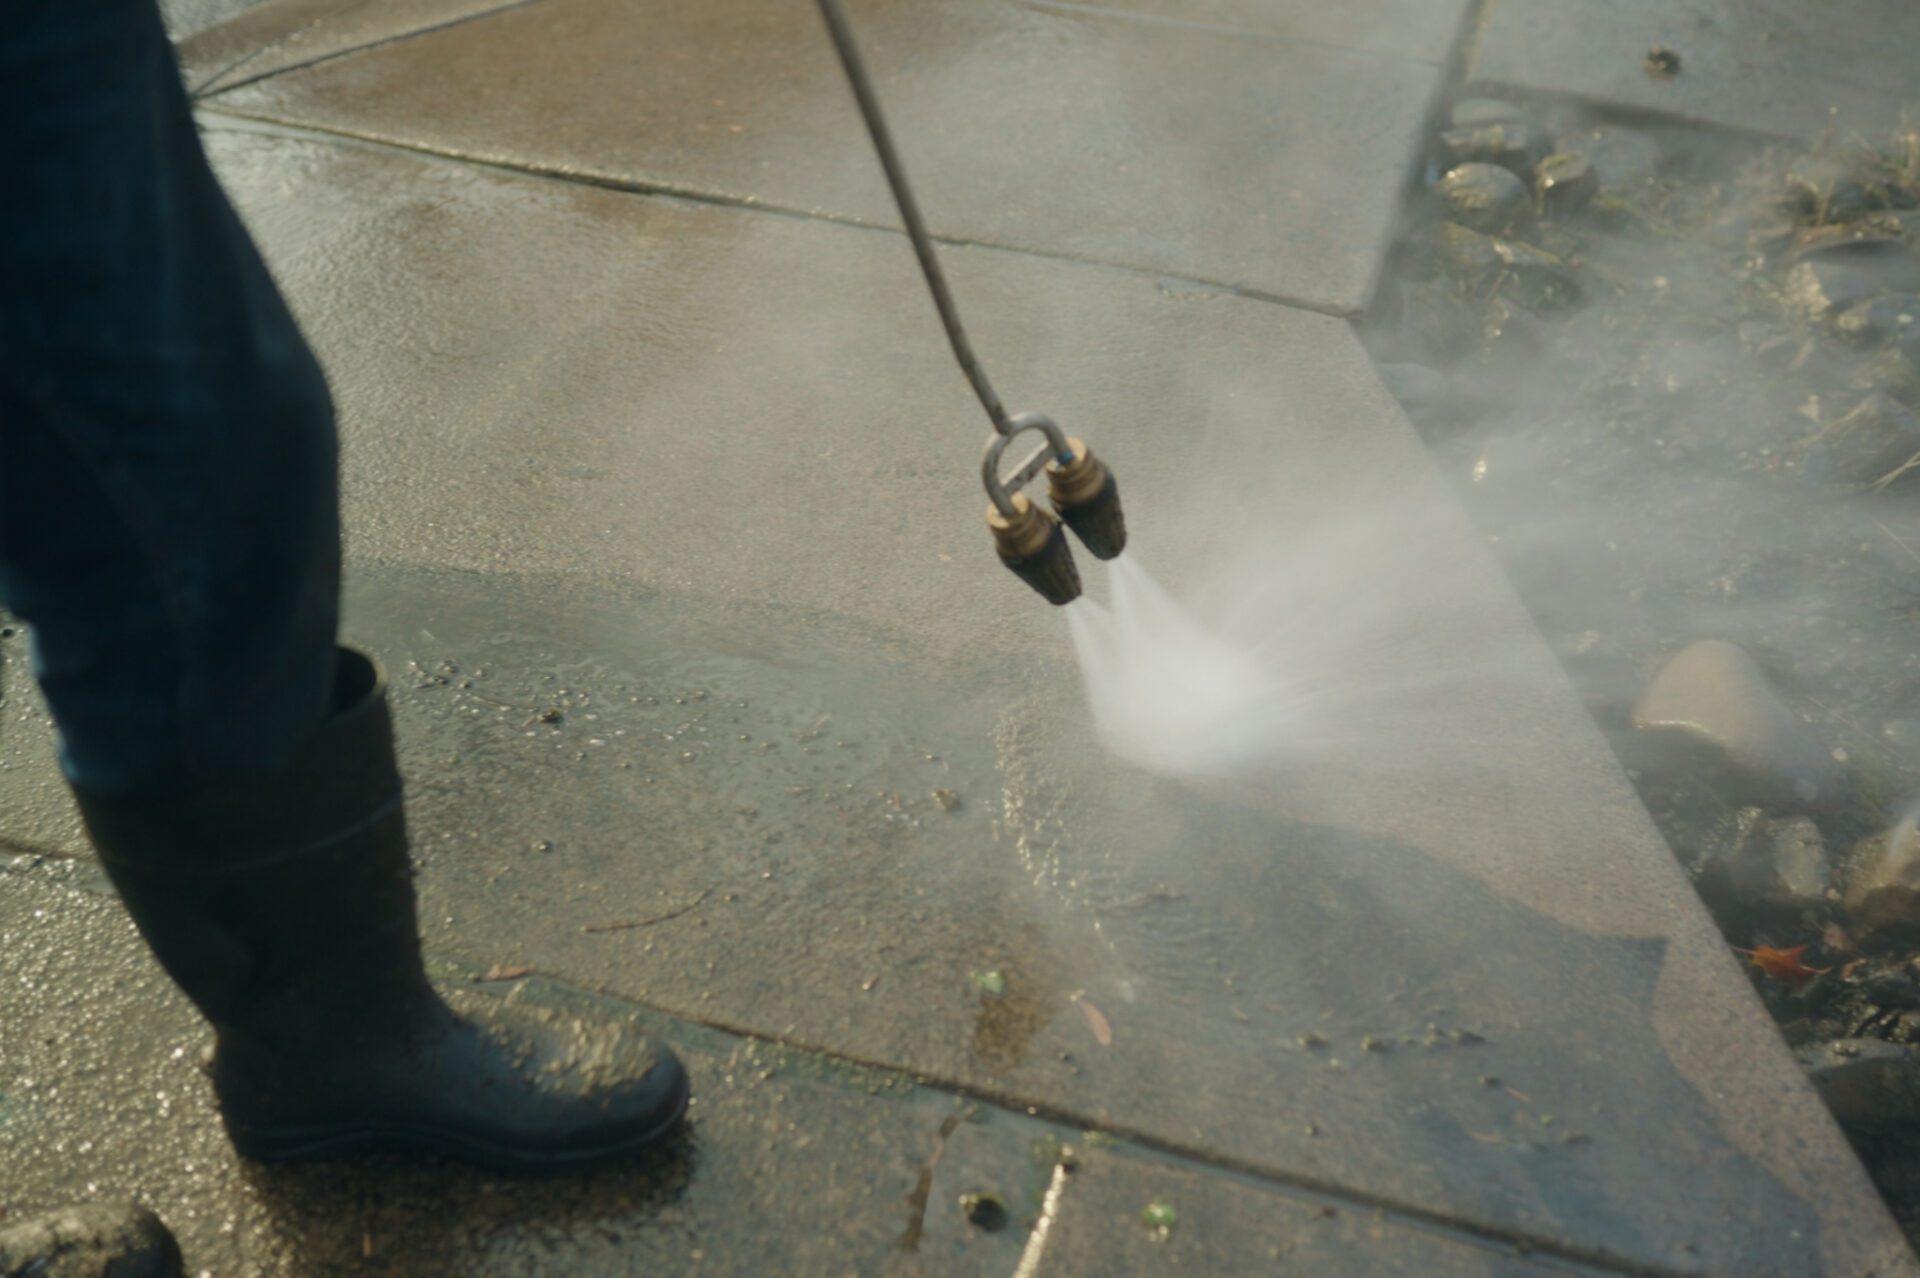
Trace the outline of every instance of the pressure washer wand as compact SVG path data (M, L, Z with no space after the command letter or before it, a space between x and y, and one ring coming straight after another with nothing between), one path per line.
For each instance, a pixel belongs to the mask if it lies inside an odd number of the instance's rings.
M840 0L816 0L844 68L956 360L986 412L993 428L983 461L983 481L990 499L986 520L1002 562L1053 604L1065 604L1080 596L1082 585L1061 525L1071 528L1091 553L1104 561L1119 556L1126 543L1124 520L1113 475L1079 439L1068 437L1049 417L1029 412L1010 418L971 347L963 325ZM1046 441L1003 480L999 472L1004 452L1018 435L1037 431ZM1045 469L1054 512L1035 506L1021 489Z

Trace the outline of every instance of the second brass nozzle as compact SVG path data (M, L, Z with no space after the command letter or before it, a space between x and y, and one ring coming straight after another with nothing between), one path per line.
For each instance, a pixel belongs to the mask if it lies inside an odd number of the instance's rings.
M1121 554L1126 545L1126 529L1115 477L1079 438L1067 439L1074 455L1071 463L1050 463L1046 468L1050 498L1060 518L1099 560L1111 560Z
M1050 513L1032 504L1024 493L1015 493L1011 500L1016 512L1010 519L990 503L986 519L1001 561L1051 603L1062 606L1081 596L1082 585L1062 525Z

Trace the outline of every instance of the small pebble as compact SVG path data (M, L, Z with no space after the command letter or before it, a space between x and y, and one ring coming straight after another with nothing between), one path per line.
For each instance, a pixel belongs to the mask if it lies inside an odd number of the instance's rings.
M1555 215L1562 215L1576 210L1587 203L1599 188L1598 173L1587 157L1579 152L1561 151L1545 157L1535 169L1535 186L1543 208Z
M1443 176L1435 188L1451 219L1474 230L1491 234L1504 232L1527 219L1532 210L1525 184L1508 169L1489 163L1474 162L1458 165Z
M1649 76L1658 79L1671 79L1678 75L1681 69L1681 59L1677 52L1664 46L1654 46L1647 54L1644 61L1645 70Z

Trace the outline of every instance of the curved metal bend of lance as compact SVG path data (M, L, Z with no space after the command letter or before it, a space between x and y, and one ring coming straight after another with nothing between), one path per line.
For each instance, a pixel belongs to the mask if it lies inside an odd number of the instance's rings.
M982 467L984 485L992 503L1002 516L1010 520L1018 517L1012 496L1039 474L1050 460L1065 466L1075 459L1073 448L1061 428L1045 415L1037 413L1023 413L1009 420L1004 431L996 430L987 444ZM1035 430L1045 437L1046 443L1026 458L1012 476L1002 480L998 471L1006 450L1019 435Z

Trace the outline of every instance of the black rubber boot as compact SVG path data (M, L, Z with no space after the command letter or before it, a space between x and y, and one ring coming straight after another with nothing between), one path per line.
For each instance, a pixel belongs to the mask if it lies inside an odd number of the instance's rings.
M653 1143L675 1126L689 1101L686 1075L678 1059L627 1023L585 1021L472 994L437 995L422 970L402 803L382 675L368 658L342 649L336 681L336 713L288 766L271 775L207 778L140 800L79 795L81 811L111 879L156 956L218 1032L211 1072L223 1118L238 1152L264 1162L330 1157L377 1149L419 1151L511 1171L572 1169L618 1159Z
M93 1203L0 1224L0 1276L14 1278L181 1278L181 1256L174 1238L152 1212L130 1203Z

